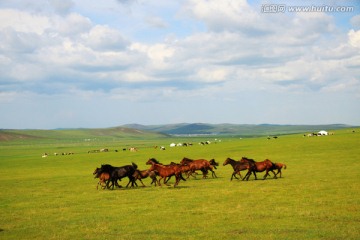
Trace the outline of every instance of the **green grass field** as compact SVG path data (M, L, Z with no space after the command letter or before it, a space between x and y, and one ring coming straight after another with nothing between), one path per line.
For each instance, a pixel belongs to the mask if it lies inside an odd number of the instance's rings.
M263 239L360 239L360 128L354 133L349 129L335 131L335 135L319 137L304 137L300 134L283 136L276 140L267 140L266 137L242 139L236 138L222 138L220 143L201 146L196 143L208 139L192 138L184 139L156 138L145 139L128 137L86 142L69 140L55 141L40 140L0 142L0 239ZM164 163L178 162L185 156L192 158L214 158L221 164L216 171L218 178L190 179L185 182L181 181L177 188L150 186L151 179L143 180L147 187L110 190L96 190L97 179L93 178L92 171L104 163L120 166L135 162L141 170L149 167L144 163L152 156ZM228 156L237 159L247 156L259 161L269 158L273 161L288 164L281 179L254 180L252 175L249 181L230 180L232 167L221 165ZM168 147L171 142L193 142L195 146L172 148ZM87 150L105 148L120 150L115 152L87 154ZM121 151L122 147L131 145L139 148L138 152ZM53 156L54 152L74 152L74 155ZM165 145L167 150L153 149L154 145ZM49 157L45 158L40 157L45 152L49 153ZM128 179L123 179L122 185L126 185ZM262 178L263 173L257 175Z

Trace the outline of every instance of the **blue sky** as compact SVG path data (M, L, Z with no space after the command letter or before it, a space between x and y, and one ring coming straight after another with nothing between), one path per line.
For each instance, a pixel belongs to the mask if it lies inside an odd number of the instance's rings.
M37 128L41 129L91 127L111 127L129 123L156 124L187 122L257 124L265 123L284 124L323 124L340 123L360 125L360 5L358 1L307 0L296 1L270 0L259 1L231 0L100 0L1 0L0 5L0 128ZM287 6L351 6L354 10L349 12L301 12L265 13L261 11L263 4L283 4Z

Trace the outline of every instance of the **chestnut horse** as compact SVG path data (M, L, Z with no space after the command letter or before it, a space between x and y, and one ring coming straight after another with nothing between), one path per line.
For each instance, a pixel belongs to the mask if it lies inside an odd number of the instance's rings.
M217 163L216 163L214 159L211 159L210 162L208 160L202 159L193 160L188 158L184 157L180 163L182 165L189 165L190 169L190 174L195 173L196 170L201 170L203 174L203 178L207 178L207 175L209 169L212 173L212 178L217 177L214 171L213 172L213 167L215 167ZM211 161L214 165L210 164Z
M152 179L151 186L154 182L156 187L157 183L156 173L155 171L145 170L135 170L133 176L135 180L139 180L143 186L144 187L145 187L144 182L143 184L142 179L149 177Z
M179 183L180 180L182 180L186 181L186 179L184 179L181 173L181 168L177 164L165 165L159 164L159 163L156 159L152 158L153 159L149 159L146 164L149 165L151 164L150 171L155 171L155 172L160 178L158 181L159 186L161 186L161 184L160 182L162 178L165 185L168 185L166 179L166 178L170 178L171 176L175 176L176 180L174 187L176 187Z
M247 163L249 164L251 168L248 172L244 178L244 179L248 180L251 174L251 172L253 172L256 180L257 180L256 172L261 172L266 171L266 174L265 174L263 179L267 179L265 178L269 175L269 171L270 171L275 175L274 170L273 172L274 166L274 164L268 159L265 160L261 162L257 162L252 159L246 158L247 157L242 157L242 158L240 161L240 162Z
M223 164L223 166L230 164L233 168L234 172L233 172L230 180L232 181L233 177L237 179L236 174L237 174L242 178L240 171L246 170L250 170L251 172L251 167L249 163L242 162L234 160L235 159L227 158ZM244 177L245 178L241 180L243 180L246 178Z
M101 172L101 169L100 168L96 168L94 172L93 171L93 175L95 175L94 179L95 178L99 178L99 181L96 188L98 189L99 184L103 190L104 189L107 187L107 184L110 178L110 174L105 172Z
M286 169L287 167L285 164L281 163L274 163L273 169L277 170L275 169L279 170L278 171L275 175L274 177L275 179L280 172L280 179L282 176L281 170L282 168Z

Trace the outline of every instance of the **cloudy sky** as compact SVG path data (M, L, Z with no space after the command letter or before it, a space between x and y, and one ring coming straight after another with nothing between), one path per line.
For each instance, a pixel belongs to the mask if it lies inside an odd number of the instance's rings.
M0 128L38 128L42 129L88 127L111 127L128 123L155 124L188 122L258 124L263 123L286 124L321 124L340 123L360 125L360 4L358 0L348 1L316 0L267 0L261 1L229 0L17 0L0 0ZM325 11L313 12L291 12L290 6L350 6L354 10L346 12ZM277 13L269 13L269 5L286 4L285 9Z

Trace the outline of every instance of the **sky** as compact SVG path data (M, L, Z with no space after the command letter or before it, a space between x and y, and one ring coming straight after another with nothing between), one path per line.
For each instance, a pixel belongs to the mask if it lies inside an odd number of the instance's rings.
M157 0L0 0L0 129L98 128L119 126L124 124L135 123L149 125L175 123L300 124L330 124L337 123L360 125L360 2L356 0L343 1L317 0ZM311 13L303 8L313 7ZM300 7L297 12L292 10L294 6Z

